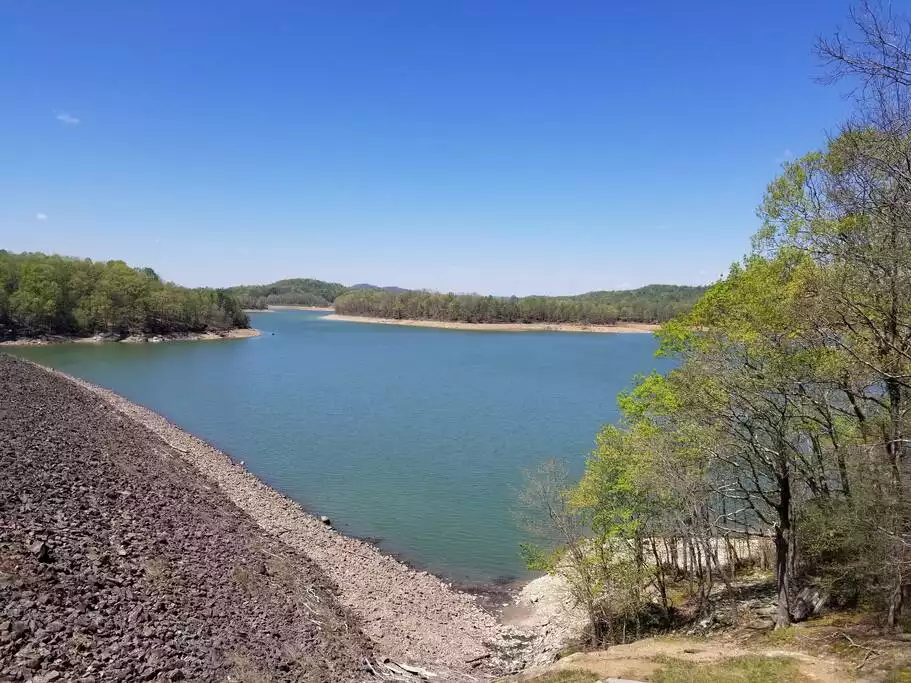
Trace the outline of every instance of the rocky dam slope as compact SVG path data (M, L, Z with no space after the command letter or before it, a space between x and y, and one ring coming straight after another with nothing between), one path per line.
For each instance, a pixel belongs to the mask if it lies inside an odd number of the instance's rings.
M70 382L24 362L0 354L0 660L0 679L45 681L232 680L348 681L363 678L364 661L373 652L356 619L333 597L335 587L309 558L266 534L245 514L153 434L109 409L99 398Z
M109 680L321 681L416 680L431 672L433 680L480 680L522 665L528 635L502 627L494 616L477 607L473 596L454 590L435 576L413 570L365 543L336 532L267 486L221 452L167 422L163 417L93 385L0 353L0 681Z

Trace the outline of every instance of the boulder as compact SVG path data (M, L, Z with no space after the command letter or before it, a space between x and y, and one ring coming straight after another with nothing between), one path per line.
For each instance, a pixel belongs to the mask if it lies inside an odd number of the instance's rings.
M50 549L46 542L38 540L29 545L29 551L37 558L39 562L45 563L50 561L51 558L50 553Z
M811 617L819 614L825 608L828 598L817 589L806 587L799 592L794 602L791 612L792 619L797 622L803 621Z

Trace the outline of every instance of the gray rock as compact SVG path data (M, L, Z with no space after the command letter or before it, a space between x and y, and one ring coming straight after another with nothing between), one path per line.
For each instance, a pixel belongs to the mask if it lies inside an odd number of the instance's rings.
M331 525L331 521L329 517L324 515L319 518L322 523L326 525Z
M55 671L51 671L33 677L29 679L29 683L52 683L52 682L60 679L60 673Z
M49 562L51 558L49 546L44 541L38 540L29 545L29 552L35 556L39 561L44 563Z
M800 622L820 613L825 608L828 598L816 589L807 587L801 590L796 597L792 611L792 617L794 621Z

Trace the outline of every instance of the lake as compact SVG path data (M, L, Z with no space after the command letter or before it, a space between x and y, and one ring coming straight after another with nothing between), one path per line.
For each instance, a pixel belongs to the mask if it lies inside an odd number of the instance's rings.
M650 334L621 334L472 332L328 321L316 312L285 311L251 314L251 322L264 336L244 340L129 344L71 344L5 349L109 388L161 414L233 456L270 485L317 514L327 514L341 532L377 540L381 546L416 565L461 581L485 582L526 577L517 546L525 538L514 517L516 495L524 471L551 457L566 459L574 475L580 473L599 426L617 418L616 394L629 386L634 375L668 367L668 361L654 358L657 343Z

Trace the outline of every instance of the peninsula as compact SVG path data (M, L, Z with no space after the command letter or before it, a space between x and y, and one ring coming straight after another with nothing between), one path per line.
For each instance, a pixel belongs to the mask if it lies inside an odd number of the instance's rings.
M98 261L38 253L16 253L0 250L0 342L23 343L78 340L139 342L172 339L217 339L253 336L257 333L249 328L249 319L234 297L222 290L205 288L187 288L165 281L151 268L134 268L121 261Z
M658 330L660 326L656 324L631 322L610 324L556 323L536 322L532 323L496 322L482 322L448 321L429 319L396 319L331 313L322 318L331 321L363 323L471 331L512 332L547 332L622 333L652 333Z

